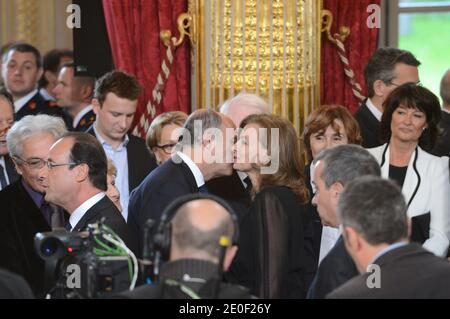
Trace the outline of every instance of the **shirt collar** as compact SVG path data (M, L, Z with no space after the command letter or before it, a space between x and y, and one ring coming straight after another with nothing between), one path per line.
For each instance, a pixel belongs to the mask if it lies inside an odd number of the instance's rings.
M24 179L22 179L21 182L25 189L32 199L33 201L39 209L40 209L44 201L44 194L41 193L31 188L31 186L26 183Z
M50 101L55 101L55 99L45 88L41 88L39 91L40 94L45 100Z
M96 124L95 122L93 126L94 132L97 138L102 145L102 146L106 146L104 145L111 147L111 146L99 133L96 128ZM126 147L129 141L128 133L127 135L126 133L124 139L117 149L117 151L121 150L121 149Z
M450 114L450 110L446 108L443 108L442 111L448 114Z
M366 102L366 104L368 108L378 121L381 122L382 114L382 113L373 103L369 97Z
M19 112L22 107L33 97L38 93L38 90L36 89L21 98L14 102L15 111L16 113Z
M393 250L406 245L409 244L406 242L399 242L392 244L387 247L383 249L375 255L371 262L368 264L375 264L380 257L384 255Z
M76 128L78 124L84 115L85 115L93 109L92 105L88 105L83 109L74 117L73 122L73 128ZM95 124L94 127L95 129Z
M71 232L73 229L78 223L88 210L101 200L102 200L105 195L105 193L104 192L100 192L98 193L87 200L77 208L74 211L71 215L69 220L71 227Z
M177 155L184 161L191 171L196 181L197 187L202 187L205 183L204 177L197 165L185 154L181 152L177 152Z

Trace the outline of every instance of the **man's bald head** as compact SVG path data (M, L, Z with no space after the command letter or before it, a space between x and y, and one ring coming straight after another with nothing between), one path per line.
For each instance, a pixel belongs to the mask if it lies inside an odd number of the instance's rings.
M182 254L184 258L188 257L192 258L201 257L205 257L213 261L217 261L220 253L219 240L221 236L226 236L231 239L235 231L233 221L231 215L223 206L212 200L208 199L197 199L189 202L181 206L177 211L171 223L172 227L172 241L173 249Z

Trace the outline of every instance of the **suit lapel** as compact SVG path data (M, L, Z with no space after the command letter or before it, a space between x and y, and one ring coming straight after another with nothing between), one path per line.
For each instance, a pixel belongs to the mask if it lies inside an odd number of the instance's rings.
M174 167L180 171L182 176L184 177L190 188L192 193L196 193L198 192L198 188L194 175L186 163L176 154L171 158L171 161Z
M83 231L87 226L90 223L96 222L100 220L100 212L106 207L108 207L108 200L106 194L101 200L94 205L87 211L86 212L77 224L73 229L73 231Z
M407 204L411 202L412 202L414 194L419 182L418 177L414 169L414 163L416 156L418 152L418 148L417 147L415 151L412 155L410 161L408 165L407 171L402 189Z
M18 180L19 178L19 177L18 173L17 173L13 162L9 155L5 155L4 160L5 160L6 172L8 176L9 182L11 184Z

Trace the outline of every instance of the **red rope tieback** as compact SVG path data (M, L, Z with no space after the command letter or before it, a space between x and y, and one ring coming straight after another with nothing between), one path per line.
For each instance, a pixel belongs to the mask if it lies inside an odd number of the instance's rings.
M168 43L166 53L162 61L160 70L158 74L157 79L150 98L145 109L141 116L139 121L133 131L133 135L139 136L145 138L152 119L155 117L157 108L160 108L166 84L171 72L173 64L174 58L174 54L176 50L175 41L176 43L176 38L171 38L171 41L166 42Z
M352 88L352 91L355 97L358 98L361 102L365 100L366 98L362 93L362 89L360 85L355 79L354 73L351 67L350 66L349 59L348 59L345 47L342 41L340 40L338 35L335 35L334 38L335 42L332 42L337 46L338 50L338 54L342 63L344 68L344 72Z

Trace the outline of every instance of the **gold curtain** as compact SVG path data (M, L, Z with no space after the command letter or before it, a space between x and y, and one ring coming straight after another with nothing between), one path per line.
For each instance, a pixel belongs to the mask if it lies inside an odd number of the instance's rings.
M294 124L299 133L308 114L319 103L321 6L321 1L317 0L189 0L189 9L194 18L193 25L193 62L193 108L218 108L226 99L243 91L260 95L270 103L273 113L286 117Z

